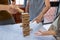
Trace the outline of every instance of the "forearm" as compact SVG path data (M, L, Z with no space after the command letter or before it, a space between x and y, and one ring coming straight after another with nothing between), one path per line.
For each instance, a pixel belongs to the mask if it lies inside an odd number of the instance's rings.
M52 30L48 31L43 32L42 36L43 35L54 35L55 37L56 33L56 32Z
M45 2L45 6L42 11L38 16L43 17L46 12L50 9L50 1L48 0L44 0Z
M55 37L56 33L56 27L52 24L49 29L49 30L45 32L47 35L54 35Z
M0 3L0 10L6 10L10 7L7 5L1 5Z
M37 16L42 17L43 17L46 12L50 9L50 6L43 8L42 12Z

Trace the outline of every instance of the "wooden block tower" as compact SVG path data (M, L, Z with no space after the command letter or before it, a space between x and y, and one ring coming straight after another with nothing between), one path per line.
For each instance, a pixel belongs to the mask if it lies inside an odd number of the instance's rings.
M29 14L27 13L22 13L22 21L23 33L24 36L28 36L30 33L29 21Z

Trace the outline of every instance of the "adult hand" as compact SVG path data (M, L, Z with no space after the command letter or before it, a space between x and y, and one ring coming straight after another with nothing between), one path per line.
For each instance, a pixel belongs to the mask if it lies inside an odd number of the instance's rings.
M10 10L12 13L13 14L17 13L18 12L22 13L23 12L25 11L21 9L20 10L19 6L15 5L10 5Z
M32 20L35 21L38 23L42 21L42 16L37 16L37 17Z
M48 31L43 31L43 32L39 30L39 31L34 34L37 36L43 36L52 35L56 35L56 32L52 30Z
M8 13L9 12L11 14L16 14L18 12L16 8L16 5L9 5Z
M44 31L46 32L39 31L34 34L37 36L47 36L49 32Z

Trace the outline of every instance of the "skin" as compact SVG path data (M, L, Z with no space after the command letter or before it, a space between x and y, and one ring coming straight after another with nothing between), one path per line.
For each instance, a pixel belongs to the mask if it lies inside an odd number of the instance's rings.
M9 12L10 14L14 14L18 12L17 11L15 8L15 5L1 5L0 3L0 10L5 10ZM13 6L13 7L12 8L12 6Z
M39 30L39 31L34 34L37 36L43 36L52 35L56 35L56 32L52 30L46 31L43 32Z
M11 14L16 14L18 11L17 7L16 9L17 6L15 4L15 0L12 0L12 3L9 5L4 5L0 4L0 10L5 10L9 12Z

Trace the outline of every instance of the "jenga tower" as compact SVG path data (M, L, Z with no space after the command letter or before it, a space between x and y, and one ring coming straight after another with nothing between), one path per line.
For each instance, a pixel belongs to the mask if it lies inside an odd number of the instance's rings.
M27 13L22 13L22 21L23 25L22 23L23 30L23 34L24 36L28 36L30 33L29 21L29 14Z

